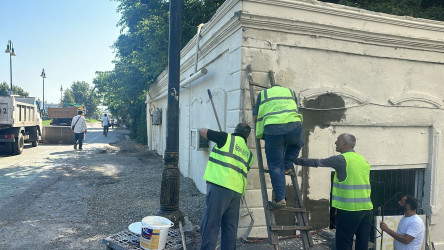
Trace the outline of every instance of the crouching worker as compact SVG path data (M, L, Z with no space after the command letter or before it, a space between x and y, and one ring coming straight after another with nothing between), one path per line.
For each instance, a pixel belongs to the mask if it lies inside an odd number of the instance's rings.
M247 139L250 133L251 129L247 123L241 123L237 125L233 134L205 129L200 131L201 136L216 143L210 154L204 177L207 183L207 190L206 199L200 226L202 243L200 249L205 250L215 250L218 239L219 231L221 231L221 249L226 250L236 249L236 243L239 218L240 201L245 191L247 183L247 174L254 160L252 152L247 148Z

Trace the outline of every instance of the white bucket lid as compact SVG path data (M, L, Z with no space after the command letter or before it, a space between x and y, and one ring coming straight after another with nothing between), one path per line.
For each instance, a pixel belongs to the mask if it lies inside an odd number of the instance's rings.
M167 229L174 225L175 224L168 219L164 217L158 216L147 216L142 219L142 227L146 226L153 229Z

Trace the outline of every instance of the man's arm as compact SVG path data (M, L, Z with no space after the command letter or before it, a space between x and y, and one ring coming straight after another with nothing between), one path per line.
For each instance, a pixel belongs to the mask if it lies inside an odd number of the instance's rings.
M402 243L406 245L410 243L410 242L414 240L414 237L410 235L407 234L403 235L399 234L388 227L384 221L381 221L380 226L381 230L387 233L391 236L397 241Z
M87 129L86 120L85 119L81 119L83 120L82 123L84 124L82 124L84 127L84 133L86 134L87 133Z
M257 121L258 111L261 100L261 93L259 93L259 95L257 97L256 103L253 109L253 114L254 122L256 123Z
M344 156L340 155L335 155L337 156L333 156L326 158L322 159L302 158L297 158L294 162L294 164L303 166L316 167L330 167L335 169L344 167L346 166L346 162Z
M322 159L298 158L294 161L294 164L303 166L314 167L330 167L334 169L335 169L339 181L343 181L345 180L347 176L346 167L346 161L343 155L338 155L334 156Z
M225 145L228 135L226 132L222 132L214 131L210 129L202 129L201 131L200 129L200 134L203 138L207 139L216 143L219 148L223 147Z
M204 129L200 130L200 134L202 138L203 136L203 138L208 140L207 135L207 133L208 129Z

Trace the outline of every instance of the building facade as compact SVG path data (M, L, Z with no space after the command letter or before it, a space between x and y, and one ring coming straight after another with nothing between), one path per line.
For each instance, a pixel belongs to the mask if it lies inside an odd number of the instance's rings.
M357 138L356 151L365 156L372 168L372 200L375 207L382 207L389 211L393 198L399 191L408 192L420 200L422 213L429 218L431 240L438 249L444 249L444 227L440 222L444 215L441 210L443 186L439 181L443 176L444 147L442 137L444 125L444 22L389 15L338 5L308 0L227 0L209 22L205 24L181 52L180 131L179 169L183 175L193 179L201 192L205 192L205 181L202 179L212 143L207 147L200 145L197 130L201 128L218 129L207 91L211 90L222 130L232 132L237 123L244 121L254 128L246 69L250 64L255 83L269 86L268 71L273 70L277 84L293 89L298 95L300 111L304 116L303 120L305 144L301 157L322 158L336 154L334 144L338 135L345 132L354 134ZM310 222L316 229L330 226L330 195L332 171L328 168L297 168L299 181L309 213ZM163 155L165 147L166 130L165 118L167 107L167 73L163 72L147 94L148 147ZM249 236L267 237L256 163L248 175L246 199L255 219L255 226ZM240 224L243 230L248 226L250 217L243 217ZM254 137L250 136L248 144L255 153Z

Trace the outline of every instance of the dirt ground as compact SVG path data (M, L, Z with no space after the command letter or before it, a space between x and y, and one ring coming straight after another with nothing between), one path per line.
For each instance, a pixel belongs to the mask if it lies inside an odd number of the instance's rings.
M162 158L158 155L147 150L145 146L139 145L128 139L128 131L123 129L113 129L107 138L101 135L101 127L89 129L83 151L74 151L71 145L40 145L36 148L26 147L21 156L10 156L0 155L0 194L0 249L103 249L102 239L111 234L126 229L129 224L150 215L155 215L159 207L160 183L163 165ZM181 178L181 189L187 190L180 198L180 209L191 222L198 225L205 197L197 189L189 178Z
M102 239L126 229L133 222L140 221L143 217L157 214L160 201L160 185L163 166L162 157L129 139L127 130L119 128L110 131L107 137L103 136L100 126L89 127L83 151L74 151L72 145L40 145L36 148L26 145L22 155L10 156L0 153L0 249L105 249ZM186 236L189 249L197 249L199 240L199 224L206 195L199 192L191 179L180 176L180 197L179 208L186 218ZM247 243L239 241L236 249L271 249L266 240ZM288 239L281 242L281 249L303 249L299 239ZM314 249L328 249L326 238L314 235L315 245Z

